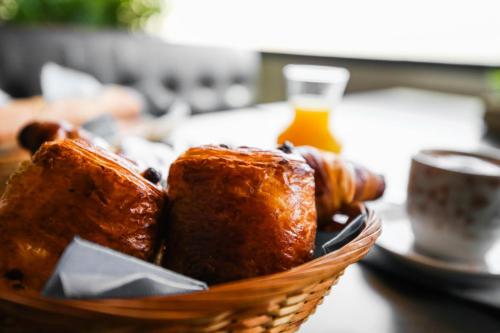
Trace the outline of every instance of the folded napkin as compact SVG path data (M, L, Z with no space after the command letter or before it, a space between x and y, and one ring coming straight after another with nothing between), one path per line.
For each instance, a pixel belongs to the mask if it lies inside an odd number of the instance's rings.
M59 261L53 274L44 287L42 294L47 297L64 298L130 298L188 293L207 289L207 284L135 258L76 237L65 250Z
M82 98L91 98L97 96L102 90L103 86L96 78L86 73L63 67L54 63L49 62L43 65L41 72L41 88L44 99L50 102L63 99Z
M318 231L316 235L314 257L316 258L329 253L337 250L341 248L357 237L361 233L365 226L367 216L363 213L354 218L353 220L348 222L348 223L344 228L339 231L333 232L326 232Z
M10 102L11 98L7 93L0 89L0 107L7 105Z

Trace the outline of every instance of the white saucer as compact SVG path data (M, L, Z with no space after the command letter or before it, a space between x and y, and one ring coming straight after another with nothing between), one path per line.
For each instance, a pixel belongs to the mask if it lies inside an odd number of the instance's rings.
M391 257L398 263L402 264L414 269L415 273L423 273L422 278L433 278L442 282L452 282L470 285L482 286L500 285L500 242L498 242L488 253L483 263L476 264L472 264L450 261L426 255L414 249L414 237L404 205L398 204L381 203L373 207L382 220L383 226L383 231L376 244L381 252Z

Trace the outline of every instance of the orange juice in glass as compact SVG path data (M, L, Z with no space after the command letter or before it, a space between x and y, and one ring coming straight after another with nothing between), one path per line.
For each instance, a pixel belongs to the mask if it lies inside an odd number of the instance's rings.
M343 68L335 67L304 65L287 65L283 70L287 85L288 100L294 111L294 116L293 120L286 130L278 136L278 142L279 144L289 141L296 145L310 145L325 150L340 153L342 148L341 144L330 129L330 118L332 111L340 102L344 92L349 76L349 72Z

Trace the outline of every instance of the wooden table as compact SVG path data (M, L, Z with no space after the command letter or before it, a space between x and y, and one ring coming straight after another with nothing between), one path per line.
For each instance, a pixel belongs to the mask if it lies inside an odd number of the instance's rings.
M346 97L334 116L332 128L344 142L344 155L383 173L386 177L388 185L384 200L395 202L404 202L410 156L420 149L429 147L474 150L480 150L492 155L500 156L500 151L484 143L482 118L483 106L477 98L401 88L380 91L355 94ZM390 277L358 264L349 268L332 292L300 331L313 333L330 332L500 332L500 313L455 299ZM194 117L178 128L172 135L172 141L180 150L189 145L212 143L266 147L274 147L277 136L290 120L291 114L285 103L263 105L252 109L214 113Z

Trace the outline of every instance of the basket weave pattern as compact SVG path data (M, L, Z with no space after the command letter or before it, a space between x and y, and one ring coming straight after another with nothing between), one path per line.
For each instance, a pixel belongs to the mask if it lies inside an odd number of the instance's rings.
M276 333L295 332L304 321L311 315L343 273L346 267L364 257L373 245L381 230L380 221L370 210L365 228L353 241L336 251L285 272L212 287L209 291L183 295L123 300L57 300L44 298L34 293L12 291L4 288L0 289L0 331L13 332L177 332L259 333L263 332Z

